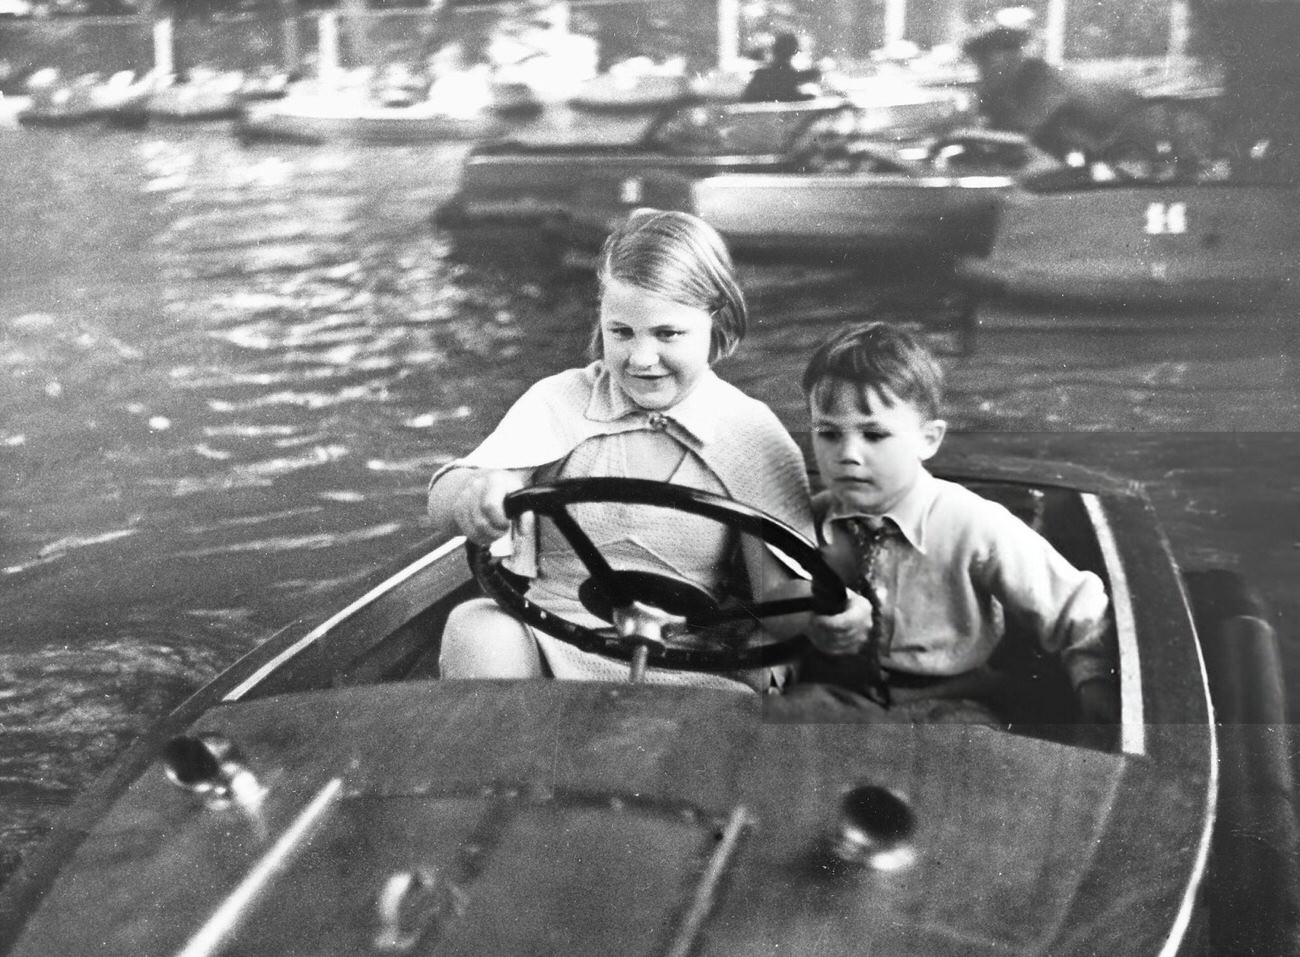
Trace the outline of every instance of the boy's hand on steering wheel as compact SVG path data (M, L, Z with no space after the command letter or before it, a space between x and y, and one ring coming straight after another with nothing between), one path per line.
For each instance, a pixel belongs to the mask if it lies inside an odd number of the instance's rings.
M871 632L873 612L870 602L863 595L848 589L848 603L845 610L835 615L812 615L809 627L809 639L818 650L831 655L847 655L859 651L866 643Z
M478 544L487 545L505 535L510 529L510 521L505 514L504 499L507 494L525 486L521 476L509 471L484 469L475 471L465 482L457 495L453 512L453 517L462 534Z

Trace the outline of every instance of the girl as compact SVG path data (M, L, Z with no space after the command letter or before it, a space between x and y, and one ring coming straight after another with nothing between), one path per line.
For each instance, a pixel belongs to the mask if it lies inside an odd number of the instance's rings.
M675 483L730 497L772 514L806 535L811 534L808 486L802 454L769 408L718 378L710 366L735 350L747 328L747 309L723 241L707 223L686 213L638 210L608 238L598 260L600 309L590 346L591 364L544 379L528 389L476 451L436 472L430 484L428 506L437 527L487 545L511 530L502 508L505 494L530 484L586 476L633 477ZM592 503L573 507L573 516L615 567L671 574L691 580L718 597L743 582L764 583L760 591L788 583L790 576L761 543L733 541L733 534L709 519L644 506ZM628 664L583 651L519 623L485 598L455 608L444 632L441 661L444 678L533 677L626 680ZM548 519L515 529L508 568L531 579L529 598L553 612L590 627L606 626L580 605L577 588L589 574ZM646 681L744 689L764 682L764 677L650 670Z

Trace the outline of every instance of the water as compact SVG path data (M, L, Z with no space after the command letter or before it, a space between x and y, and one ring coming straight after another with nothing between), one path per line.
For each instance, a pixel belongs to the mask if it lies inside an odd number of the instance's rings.
M452 191L464 147L239 147L222 126L134 131L0 131L0 209L0 562L0 876L41 836L55 815L147 725L258 641L296 618L319 619L343 604L361 580L426 537L422 492L431 469L474 444L527 383L581 360L595 297L589 279L527 244L496 255L435 231L427 214ZM986 306L974 353L959 354L940 280L926 275L870 279L831 264L744 266L755 326L741 353L719 371L769 401L793 430L802 427L796 360L838 323L877 311L918 324L941 353L950 379L952 446L1069 460L1144 480L1181 561L1237 567L1263 587L1281 630L1290 686L1300 692L1300 524L1295 519L1300 470L1294 306L1284 304L1230 316L1065 317Z

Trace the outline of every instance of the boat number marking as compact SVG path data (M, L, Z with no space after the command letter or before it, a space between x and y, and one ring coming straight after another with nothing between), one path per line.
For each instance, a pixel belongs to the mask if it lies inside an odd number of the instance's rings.
M620 187L620 201L627 204L637 204L642 201L643 193L643 184L641 179L633 177L622 180Z
M1149 235L1170 234L1184 234L1187 230L1187 211L1185 202L1163 203L1154 202L1147 204L1145 230Z

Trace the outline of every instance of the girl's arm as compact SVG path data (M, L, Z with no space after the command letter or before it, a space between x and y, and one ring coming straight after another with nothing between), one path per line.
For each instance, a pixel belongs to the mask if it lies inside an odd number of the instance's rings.
M504 512L504 498L508 493L524 487L531 473L527 470L502 470L459 467L450 469L435 480L429 488L427 508L436 532L443 535L462 534L479 544L487 545L509 532L511 525Z

